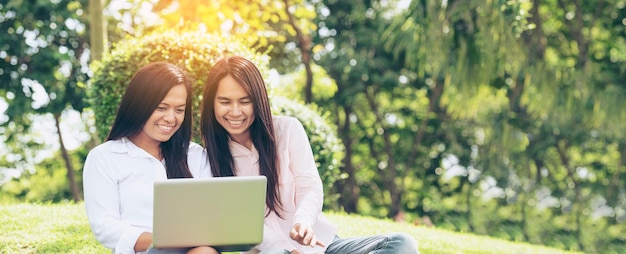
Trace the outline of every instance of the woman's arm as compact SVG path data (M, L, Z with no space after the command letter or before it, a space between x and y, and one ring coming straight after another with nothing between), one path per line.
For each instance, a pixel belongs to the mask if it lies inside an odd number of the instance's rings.
M148 250L152 245L152 233L146 232L142 232L139 236L134 246L135 253L136 252L143 252Z
M294 224L299 223L309 226L313 226L322 210L324 194L322 184L314 158L310 143L303 126L298 120L292 117L287 117L289 123L285 126L284 133L278 135L284 135L287 139L287 148L289 155L289 168L293 174L295 185L295 193L296 209L294 219Z
M122 253L133 252L136 241L143 230L128 225L120 221L120 205L117 178L110 159L106 155L105 149L94 149L88 155L85 162L83 173L84 202L88 219L93 233L96 239L107 248L113 249L117 252Z
M197 143L191 142L189 147L188 154L188 165L191 172L194 178L207 178L212 177L212 174L206 150Z

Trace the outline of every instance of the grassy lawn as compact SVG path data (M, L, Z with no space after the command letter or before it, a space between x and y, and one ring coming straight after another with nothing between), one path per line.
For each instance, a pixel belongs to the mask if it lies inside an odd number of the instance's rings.
M0 205L0 253L111 253L94 240L88 225L83 204L61 204L45 205L23 204L12 204L10 205ZM527 253L573 253L550 248L522 243L516 243L487 237L416 226L367 217L337 213L327 213L329 219L338 226L340 237L361 236L370 235L388 232L404 232L413 236L418 240L420 253L514 253L518 254Z

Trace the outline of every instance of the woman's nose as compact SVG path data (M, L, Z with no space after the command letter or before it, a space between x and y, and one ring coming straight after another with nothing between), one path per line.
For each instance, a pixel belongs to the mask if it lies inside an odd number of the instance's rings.
M175 120L175 114L174 110L168 110L167 112L166 110L164 117L163 117L165 121L171 122Z
M242 112L239 105L233 105L233 107L231 111L231 114L234 115L238 115L242 114Z

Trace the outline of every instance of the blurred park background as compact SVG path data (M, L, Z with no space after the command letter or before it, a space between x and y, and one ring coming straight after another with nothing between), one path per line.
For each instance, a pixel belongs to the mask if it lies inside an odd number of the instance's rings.
M592 253L626 253L626 63L626 0L211 0L0 0L0 195L0 203L51 203L82 200L82 164L88 151L103 140L128 77L142 63L162 58L184 65L196 78L196 88L201 90L202 76L217 58L226 54L243 54L257 61L266 76L275 112L297 116L308 130L326 188L325 209L397 220L408 223Z

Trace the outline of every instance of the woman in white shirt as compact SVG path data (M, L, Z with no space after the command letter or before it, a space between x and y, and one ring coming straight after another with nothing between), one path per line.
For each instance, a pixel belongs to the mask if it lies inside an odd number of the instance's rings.
M171 64L163 62L155 62L142 67L132 78L119 106L116 117L105 143L98 145L89 152L84 165L83 178L85 205L88 219L95 238L114 253L219 253L212 248L206 246L186 249L166 250L151 249L152 235L153 184L155 180L172 178L211 177L210 169L206 159L206 153L202 147L191 141L192 124L191 117L191 82L181 69Z
M293 117L281 116L272 116L264 81L257 67L250 61L242 57L234 56L218 61L208 75L203 96L203 103L201 117L201 129L204 143L208 152L213 176L229 176L265 175L268 182L266 203L267 211L264 227L264 241L248 253L338 253L400 253L409 254L418 252L415 240L407 234L397 233L376 236L340 239L336 235L336 228L322 215L323 195L322 183L314 159L308 138L301 123Z

